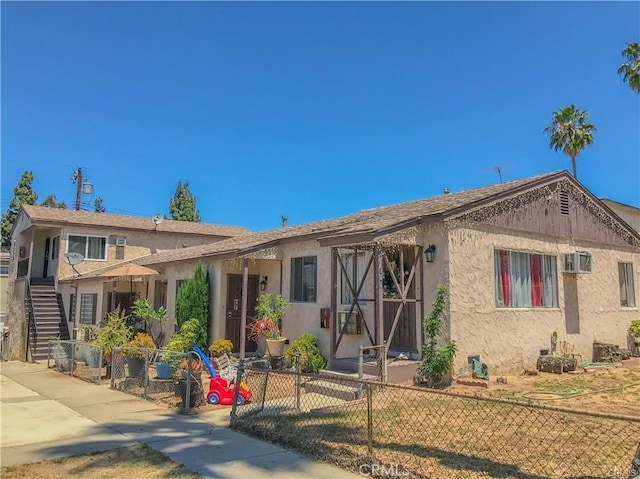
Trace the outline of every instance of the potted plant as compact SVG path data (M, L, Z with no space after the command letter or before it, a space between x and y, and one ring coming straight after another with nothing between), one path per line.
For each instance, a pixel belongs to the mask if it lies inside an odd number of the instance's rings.
M182 398L184 404L186 404L186 383L190 380L190 405L197 406L204 402L203 388L201 380L202 365L200 361L193 360L190 362L191 374L187 374L189 366L184 353L188 353L196 344L200 331L200 322L197 318L193 318L184 322L180 328L180 331L172 336L166 347L166 352L162 354L163 360L172 353L172 369L176 380L175 387L176 395Z
M155 344L151 336L146 333L137 333L134 338L123 346L123 353L126 358L130 377L144 377L145 360L148 356L148 349L155 350Z
M215 357L220 356L224 354L230 355L233 350L233 345L231 340L222 338L219 338L212 342L208 349L211 355Z
M121 346L128 342L131 338L132 333L132 329L127 325L125 312L119 307L107 315L107 323L100 328L93 343L102 347L103 356L106 360L108 365L107 376L110 377L111 373L113 348Z
M284 356L284 350L286 339L281 332L281 326L285 311L289 304L281 294L275 295L268 293L264 293L259 296L255 309L256 319L249 327L248 339L257 340L263 336L266 340L266 349L268 354L272 357L280 357Z

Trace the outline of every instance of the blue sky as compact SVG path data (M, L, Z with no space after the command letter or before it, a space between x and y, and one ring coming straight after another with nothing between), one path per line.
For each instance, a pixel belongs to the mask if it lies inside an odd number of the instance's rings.
M640 40L640 3L581 2L475 3L453 2L259 2L253 3L5 2L1 3L2 212L23 170L32 170L40 200L50 193L72 206L76 187L69 181L74 168L80 165L109 212L146 216L167 212L178 180L188 180L204 222L244 225L256 231L279 226L281 214L294 224L339 216L363 209L441 194L444 187L457 191L499 182L495 167L501 166L504 181L571 167L568 157L549 149L545 129L554 110L572 103L589 112L598 129L594 144L578 158L578 179L597 195L640 206L640 99L616 74L626 43Z

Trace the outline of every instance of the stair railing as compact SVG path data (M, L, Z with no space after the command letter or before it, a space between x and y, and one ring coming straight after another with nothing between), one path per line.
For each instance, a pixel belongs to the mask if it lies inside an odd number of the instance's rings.
M28 361L29 350L31 347L32 358L35 354L35 350L37 343L37 338L38 334L34 311L33 302L29 282L26 283L25 305L25 309L27 317L27 333L25 353L25 361Z

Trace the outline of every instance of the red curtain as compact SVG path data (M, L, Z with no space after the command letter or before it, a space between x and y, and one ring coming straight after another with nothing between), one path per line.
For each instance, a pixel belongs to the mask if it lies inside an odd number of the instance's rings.
M509 270L508 251L499 251L500 263L500 270L502 286L503 302L505 307L510 306L510 281Z
M531 294L532 306L542 306L543 288L543 283L541 263L542 255L532 254L530 256L531 284Z

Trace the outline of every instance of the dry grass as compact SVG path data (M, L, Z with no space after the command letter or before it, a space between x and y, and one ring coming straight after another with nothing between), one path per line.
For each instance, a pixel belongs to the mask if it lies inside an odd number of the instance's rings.
M173 479L194 479L203 477L198 474L190 471L183 466L174 462L162 454L145 445L141 444L125 448L119 448L104 452L14 466L2 467L1 472L2 479L55 479L59 478L110 479L117 477L148 479L160 478Z
M511 380L507 387L491 389L464 389L468 396L435 393L429 390L403 387L384 387L377 391L372 400L373 433L372 444L374 458L385 464L403 464L410 470L412 477L472 478L493 477L532 479L541 477L570 478L607 477L613 470L627 470L640 438L640 423L537 407L524 403L521 393L527 390L556 390L559 376L547 375L528 379L523 385ZM239 427L256 435L298 450L302 452L356 471L368 456L367 404L361 401L327 409L303 413L273 409L269 412L268 401L264 413L240 419ZM640 379L640 368L600 371L594 374L561 378L585 392L608 391L562 400L560 406L584 409L585 404L599 405L604 413L638 414L638 388L619 388ZM272 399L271 391L291 396L295 390L290 384L291 378L270 374L267 399ZM492 400L492 397L517 397L521 404ZM470 392L484 394L485 398L470 396ZM547 405L558 401L538 401ZM321 409L323 399L315 406Z

